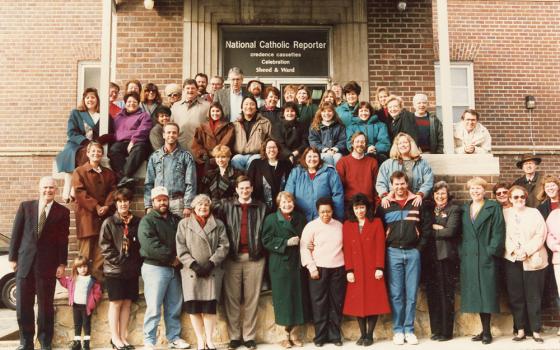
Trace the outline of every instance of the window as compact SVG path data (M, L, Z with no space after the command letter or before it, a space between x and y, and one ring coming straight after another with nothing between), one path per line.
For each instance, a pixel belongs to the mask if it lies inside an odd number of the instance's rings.
M78 74L77 97L77 102L81 101L84 89L91 87L95 88L99 90L100 86L100 77L101 63L98 61L83 61L78 63Z
M454 122L458 122L464 110L468 108L475 108L474 93L474 88L473 67L472 63L467 63L451 62L451 79L453 120ZM440 95L440 74L439 63L435 63L436 101L436 113L441 119L442 117L441 106L439 102L441 100Z

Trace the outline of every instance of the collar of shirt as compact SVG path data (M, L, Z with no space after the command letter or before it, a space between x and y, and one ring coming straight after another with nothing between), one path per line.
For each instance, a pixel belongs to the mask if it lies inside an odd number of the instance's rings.
M240 96L242 95L242 91L241 89L237 92L236 92L232 89L230 89L230 94L236 96Z
M43 207L45 208L46 216L48 216L54 202L54 201L49 202L51 203L46 203L42 200L40 200L39 203L38 217L40 218L41 213L43 209Z

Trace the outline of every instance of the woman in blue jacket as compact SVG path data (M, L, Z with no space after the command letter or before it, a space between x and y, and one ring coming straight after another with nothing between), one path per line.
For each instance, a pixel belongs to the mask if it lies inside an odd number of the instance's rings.
M409 190L415 194L414 205L417 206L422 203L422 199L429 196L434 182L434 176L431 167L427 161L421 158L421 153L412 137L405 133L401 133L397 134L393 142L390 153L390 159L387 160L380 166L377 178L376 187L377 192L382 199L382 205L384 208L388 207L389 202L386 196L392 194L392 189L390 186L390 176L396 171L401 171L407 174L409 179Z
M318 217L318 213L315 204L318 199L322 197L332 197L334 204L334 215L336 219L342 220L344 216L344 199L343 186L338 174L334 167L323 163L318 149L314 147L309 147L304 152L300 161L300 165L291 171L286 184L285 191L292 193L296 200L296 205L300 212L304 213L308 222Z
M358 113L358 108L359 96L361 92L361 88L359 84L354 81L350 81L344 85L343 90L345 101L336 107L336 111L345 127L349 126L357 119Z
M354 119L352 124L346 128L347 142L348 150L351 146L351 142L350 140L353 134L359 131L363 132L366 136L367 140L367 147L366 154L377 158L379 164L386 160L391 144L386 125L378 119L377 115L374 114L374 110L372 106L369 102L360 102L358 106L358 118Z
M311 147L315 147L319 150L321 159L329 164L334 166L347 151L346 144L346 132L345 127L336 113L334 105L328 103L324 103L317 112L309 129L309 143Z

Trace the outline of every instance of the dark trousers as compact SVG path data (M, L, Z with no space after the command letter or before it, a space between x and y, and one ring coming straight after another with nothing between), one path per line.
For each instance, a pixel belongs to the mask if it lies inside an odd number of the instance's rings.
M37 305L38 309L37 322L37 337L42 347L50 346L52 342L54 327L54 308L53 303L56 281L56 277L46 277L40 276L37 272L37 267L33 266L27 277L16 279L16 290L17 304L16 311L18 324L20 332L20 343L24 348L33 349L33 342L35 331L35 316L34 312L35 296L37 296Z
M142 164L149 156L151 152L151 147L149 143L143 142L136 142L129 153L126 151L130 141L123 141L121 142L116 142L112 144L108 152L111 167L119 177L123 176L131 178L133 177L135 173Z
M87 315L86 305L82 304L73 304L73 314L74 326L75 336L82 336L82 327L85 337L91 335L91 315Z
M546 269L534 271L523 271L523 262L519 261L514 262L506 261L505 266L506 282L508 293L510 306L514 320L514 324L517 330L530 328L533 331L540 332L542 323L541 320L541 307L544 285ZM526 323L528 318L529 325Z
M431 333L434 335L449 337L453 337L455 285L456 281L456 262L450 259L430 261L428 265L431 270L430 276L426 279L427 299L428 303Z
M340 329L342 318L342 311L346 288L346 275L344 266L334 268L326 268L318 267L319 275L319 279L315 280L309 279L309 287L312 306L315 334L314 342L332 342L341 340L341 334Z

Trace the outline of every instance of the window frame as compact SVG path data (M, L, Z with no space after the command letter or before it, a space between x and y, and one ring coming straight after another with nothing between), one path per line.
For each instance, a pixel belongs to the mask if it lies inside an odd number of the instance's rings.
M457 68L462 69L466 69L467 73L468 104L468 108L475 109L475 95L474 72L474 67L473 62L467 61L450 61L451 69L451 74L453 74L453 69ZM438 107L442 106L438 104L437 97L438 80L439 79L435 78L435 84L434 88L435 92L435 110L437 111ZM434 77L437 77L438 72L440 68L439 60L434 63ZM458 106L453 104L451 108ZM450 87L453 88L453 86Z
M86 86L84 86L85 82L85 73L86 69L91 68L97 68L101 70L101 61L87 61L82 61L78 62L77 83L76 99L76 103L79 103L81 101L83 92Z

